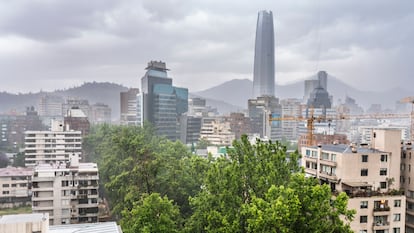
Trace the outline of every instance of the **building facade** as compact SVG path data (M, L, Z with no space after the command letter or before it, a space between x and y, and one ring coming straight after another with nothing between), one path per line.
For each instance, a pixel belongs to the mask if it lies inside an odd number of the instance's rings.
M81 131L73 131L66 127L66 129L62 121L52 121L51 131L25 131L25 165L28 167L33 167L39 164L46 163L55 163L60 162L64 163L69 162L69 155L76 153L81 153L82 149L82 142Z
M0 168L0 208L11 208L24 205L31 205L31 180L33 173L33 168L11 167L7 167L5 168Z
M180 131L179 120L180 116L188 110L188 89L176 87L172 85L172 79L168 77L167 72L168 70L165 63L160 61L152 61L148 63L147 72L141 80L142 84L142 93L139 97L140 117L141 122L138 123L142 126L145 121L147 121L153 125L158 135L164 136L171 140L180 140Z
M266 95L271 96L275 96L275 66L274 43L274 36L273 15L271 11L260 11L258 14L256 32L254 64L253 91L253 98L255 98Z
M120 121L121 125L136 125L138 124L137 117L137 100L138 102L137 96L139 93L139 89L137 88L131 88L127 90L129 91L121 92L120 95Z
M280 118L282 110L279 99L272 96L262 96L255 99L248 99L248 109L250 121L250 129L252 134L258 134L261 138L266 137L273 140L281 140L282 136L281 123L280 121L271 121L270 117L271 118Z
M374 131L375 136L372 144L353 144L349 145L339 144L324 144L320 146L302 147L301 151L303 156L301 162L305 169L305 173L309 176L315 177L324 183L329 185L334 194L340 192L346 192L350 198L348 202L348 208L357 210L353 220L350 224L353 232L372 232L376 233L393 232L404 232L405 226L406 198L401 190L400 179L401 148L400 143L400 132L397 130L385 130L379 129Z
M99 181L98 168L95 163L79 163L79 155L74 153L70 157L69 163L65 164L41 164L35 167L32 182L32 209L33 213L47 213L49 216L49 224L52 225L98 222L98 187Z

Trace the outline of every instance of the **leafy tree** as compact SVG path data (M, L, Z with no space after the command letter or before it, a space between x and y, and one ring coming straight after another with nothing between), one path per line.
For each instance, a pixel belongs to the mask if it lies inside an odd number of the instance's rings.
M16 167L24 167L25 165L25 156L24 152L21 152L17 153L14 157L13 162L13 166Z
M143 195L140 200L134 203L132 209L129 211L125 209L122 213L123 217L121 221L122 228L125 233L134 233L169 232L179 232L180 222L179 208L175 205L166 197L162 197L157 193L153 193L150 195Z
M335 202L331 198L331 193L328 186L320 186L316 180L304 177L303 170L298 163L299 156L297 152L289 154L287 158L286 147L278 142L263 142L259 141L254 145L250 144L246 136L242 136L241 140L233 143L234 149L229 150L228 157L221 158L210 165L202 191L189 200L195 210L186 225L186 231L191 232L336 232L330 229L348 230L349 228L340 220L340 216L352 217L352 212L346 211L347 199L342 195L338 196ZM318 227L328 231L317 231ZM325 224L321 228L320 224Z

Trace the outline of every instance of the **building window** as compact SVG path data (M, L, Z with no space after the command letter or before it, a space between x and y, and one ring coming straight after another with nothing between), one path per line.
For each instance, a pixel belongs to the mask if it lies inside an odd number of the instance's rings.
M359 233L368 233L368 231L366 230L360 230Z
M393 216L393 220L396 221L400 221L400 219L401 215L399 214L394 214Z
M401 207L401 200L394 200L394 207Z
M368 155L361 155L362 159L362 162L368 162Z
M360 216L360 223L367 223L367 216Z
M336 161L336 154L331 154L331 159L332 161Z
M9 187L9 184L3 184L2 187L4 188L5 187Z
M360 207L361 209L365 209L368 208L368 201L361 201L360 203Z
M310 150L306 150L306 156L309 157L310 155Z
M385 168L380 168L380 176L386 176L387 174L387 169Z
M9 194L9 191L4 191L1 193L5 194Z
M361 169L361 176L368 176L368 169Z
M393 228L393 233L400 233L400 228Z
M387 162L387 154L381 154L381 162Z
M385 182L380 182L380 188L382 189L386 189L387 187L387 183Z

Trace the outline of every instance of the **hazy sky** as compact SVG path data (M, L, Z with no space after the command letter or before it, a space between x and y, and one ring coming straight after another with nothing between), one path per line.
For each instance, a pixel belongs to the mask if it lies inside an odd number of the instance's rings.
M414 1L364 0L320 0L286 1L236 0L232 1L214 0L70 0L63 1L49 0L1 0L0 5L0 53L1 91L20 92L46 90L70 87L91 81L106 81L119 83L131 87L139 87L147 62L151 60L161 60L166 62L175 85L189 88L191 92L201 90L232 79L252 79L254 44L257 12L264 9L273 11L275 28L276 62L276 83L282 84L307 78L319 70L323 70L349 84L367 90L384 89L397 86L409 89L414 86Z

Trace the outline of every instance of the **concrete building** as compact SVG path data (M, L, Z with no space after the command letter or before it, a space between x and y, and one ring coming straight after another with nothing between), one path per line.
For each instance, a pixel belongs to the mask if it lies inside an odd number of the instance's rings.
M3 148L5 150L12 150L17 152L24 144L24 132L27 130L41 130L45 128L36 110L32 107L27 107L25 114L13 115L0 115L0 124L1 128L0 148Z
M404 189L406 196L406 229L405 233L414 233L414 178L412 169L414 169L414 154L412 144L412 142L407 142L402 145L401 164L401 173L400 182Z
M68 98L62 105L62 116L68 115L67 114L70 109L80 109L89 120L90 122L91 120L91 107L88 100L84 99L74 98Z
M259 11L257 21L256 36L255 45L254 66L253 89L253 99L261 96L275 96L275 66L274 43L274 34L273 19L273 15L271 11Z
M307 102L311 96L312 92L317 88L319 87L327 91L328 89L327 78L328 76L326 71L319 71L316 76L316 79L306 80L304 82L304 96L303 100L306 104Z
M153 125L158 135L164 136L171 140L180 140L180 133L179 120L180 116L188 110L188 89L176 87L172 85L172 79L168 77L167 72L168 70L165 63L160 61L150 61L146 69L147 71L141 80L142 86L142 93L138 98L140 103L139 103L141 119L140 125L147 121Z
M5 168L0 168L0 208L11 208L31 204L31 178L33 174L33 168L11 167L7 167Z
M90 122L93 124L110 124L112 120L111 117L112 111L108 104L100 103L96 103L92 105L91 106L91 111Z
M40 98L38 106L38 112L40 116L63 116L62 113L62 104L64 103L64 99L62 97L58 96L45 94Z
M202 117L198 116L193 116L185 114L182 114L180 118L180 126L181 128L180 133L180 140L185 144L195 144L199 141L200 137L200 133L202 124Z
M220 146L228 146L232 145L233 140L235 140L235 134L231 131L230 122L224 121L224 119L220 117L208 117L210 118L205 117L207 118L202 118L202 125L200 134L200 138L203 139L207 140L209 142L213 145Z
M190 98L188 101L188 112L187 114L191 116L207 117L211 117L219 115L217 109L211 107L206 105L206 100L201 98Z
M81 135L84 136L88 135L90 130L90 123L87 116L86 116L82 110L76 107L74 107L66 111L64 118L64 126L65 130L67 128L78 131L81 131Z
M230 123L230 128L232 133L233 132L235 136L235 139L239 140L243 134L247 134L246 135L250 134L251 130L250 129L250 118L246 117L244 113L229 113L231 114L227 116L223 116L223 120Z
M79 155L75 153L71 154L69 163L41 164L35 167L32 182L32 209L34 213L47 213L49 216L49 224L54 225L80 223L98 222L98 185L99 181L98 168L95 163L79 163Z
M356 214L354 219L351 223L351 227L354 232L372 232L376 233L391 232L404 232L405 220L406 198L400 190L402 186L399 181L400 177L401 150L400 141L400 134L399 130L386 130L378 129L373 132L374 136L371 145L364 144L358 145L330 144L325 144L318 147L303 147L301 150L303 156L302 163L308 176L312 176L329 185L334 193L341 192L346 192L350 198L348 202L348 209L356 209Z
M298 99L285 99L280 101L281 106L282 110L282 118L284 118L287 120L282 120L281 123L282 134L282 138L286 138L288 140L298 140L298 132L299 120L291 119L291 120L288 118L294 118L299 119L302 115L302 111L303 105L302 105L300 100Z
M139 89L137 88L130 88L126 91L120 93L120 121L121 125L136 125L138 124L137 117L137 96L139 93Z
M25 165L28 167L33 167L38 164L45 163L69 162L69 155L76 153L80 154L82 150L82 142L81 131L74 131L64 127L64 123L60 121L52 121L52 126L50 131L25 131Z
M49 233L49 218L48 214L34 213L36 214L26 214L8 215L4 215L0 217L0 232L3 233Z

